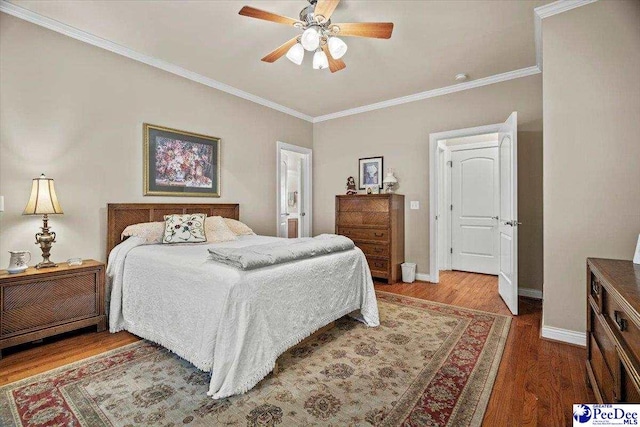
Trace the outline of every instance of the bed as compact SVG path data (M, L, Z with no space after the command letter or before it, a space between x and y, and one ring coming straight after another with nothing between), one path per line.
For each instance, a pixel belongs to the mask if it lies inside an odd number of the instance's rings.
M266 236L240 236L235 241L211 244L167 245L145 245L137 236L120 243L120 234L129 225L142 222L161 221L164 215L175 213L201 213L239 219L239 206L235 204L109 204L108 209L108 227L107 248L109 256L107 275L109 302L109 327L111 332L125 330L162 345L199 368L212 373L208 394L216 399L246 392L273 370L278 356L308 336L344 315L350 314L369 326L379 326L378 310L370 272L362 250L357 249L246 271L207 259L207 248L214 245L238 248L268 243L279 239Z

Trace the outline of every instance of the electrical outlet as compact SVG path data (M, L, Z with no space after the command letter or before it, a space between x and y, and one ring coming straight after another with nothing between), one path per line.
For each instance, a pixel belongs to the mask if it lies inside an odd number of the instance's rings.
M418 210L420 208L419 205L419 201L411 201L410 204L410 209L414 210Z

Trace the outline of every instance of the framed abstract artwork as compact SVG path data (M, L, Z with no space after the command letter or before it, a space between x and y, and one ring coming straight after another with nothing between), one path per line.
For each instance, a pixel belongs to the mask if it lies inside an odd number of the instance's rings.
M220 197L220 160L221 142L219 138L153 125L145 123L143 127L144 141L144 196L183 196Z
M381 155L380 157L362 158L359 159L359 189L365 189L373 185L383 188L383 158Z

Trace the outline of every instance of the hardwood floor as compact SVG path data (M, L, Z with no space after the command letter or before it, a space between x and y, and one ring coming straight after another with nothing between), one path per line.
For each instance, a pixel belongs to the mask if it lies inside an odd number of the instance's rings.
M584 364L586 349L540 339L541 301L520 298L520 316L514 316L501 363L484 419L483 425L491 427L504 426L571 426L572 403L594 402L595 398L591 390L586 386ZM126 332L111 334L107 332L96 333L91 329L46 339L42 344L28 344L3 351L4 357L0 362L0 386L137 341L137 337ZM409 284L376 284L376 289L495 313L510 314L497 293L497 280L494 276L457 272L441 272L439 285L420 282Z

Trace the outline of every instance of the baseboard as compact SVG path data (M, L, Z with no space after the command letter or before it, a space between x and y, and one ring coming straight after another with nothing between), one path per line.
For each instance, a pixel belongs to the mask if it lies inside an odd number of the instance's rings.
M548 326L543 325L541 331L541 337L547 339L571 344L583 347L586 347L586 333L569 330Z
M431 280L430 275L428 274L420 273L416 273L416 279L422 281L430 282Z
M518 291L518 295L521 296L529 298L542 300L543 298L543 294L541 290L529 288L519 288Z

